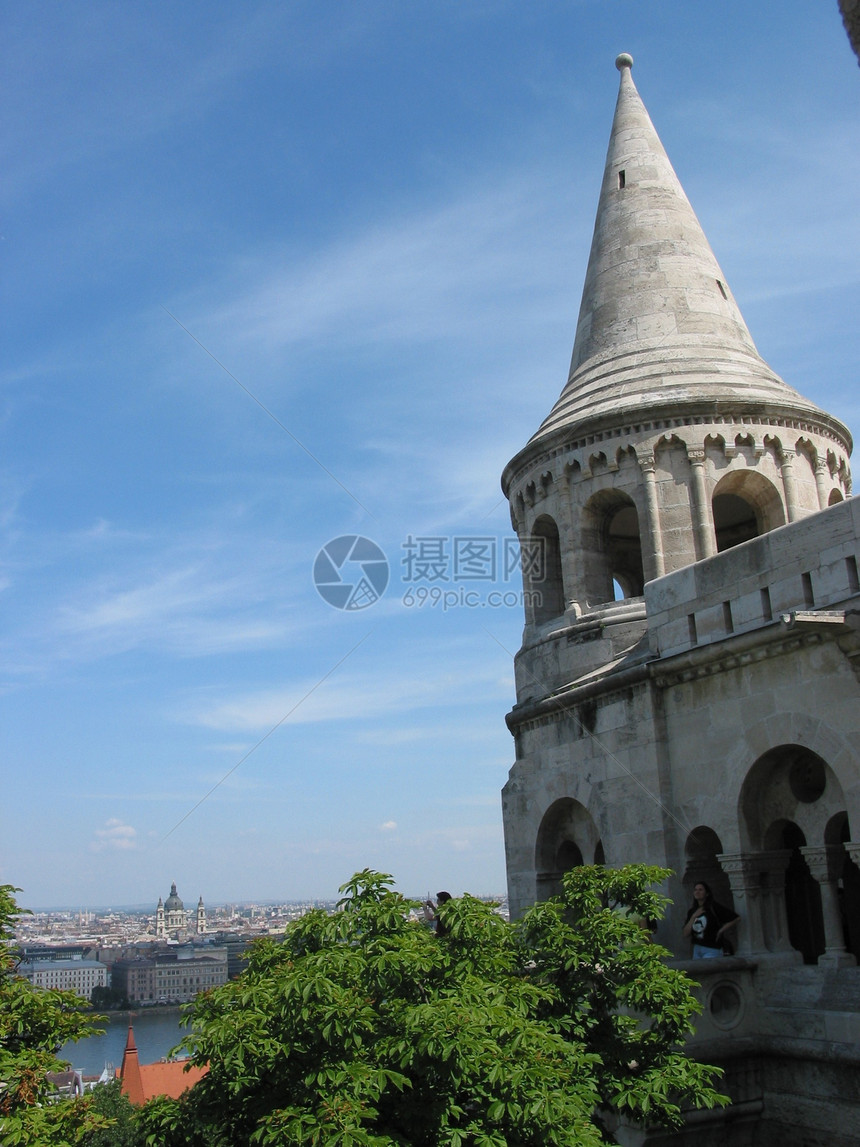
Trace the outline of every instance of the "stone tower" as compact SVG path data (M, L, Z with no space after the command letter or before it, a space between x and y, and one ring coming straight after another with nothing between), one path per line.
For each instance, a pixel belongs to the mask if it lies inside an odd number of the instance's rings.
M538 431L506 467L501 481L523 552L526 624L515 666L517 703L508 717L517 756L502 797L511 913L557 891L564 871L577 864L646 861L674 870L668 890L675 904L657 937L680 957L687 955L680 934L693 882L704 879L742 915L737 966L725 972L721 1029L708 1002L700 1036L741 1028L761 1095L770 1062L761 1017L763 996L789 971L815 996L827 975L850 977L839 993L842 1030L860 1033L860 842L860 579L860 508L849 498L851 437L845 426L785 384L759 355L735 300L633 84L629 55L617 59L620 83L567 384Z
M196 911L196 932L199 936L206 932L206 913L202 895L201 895L199 899Z

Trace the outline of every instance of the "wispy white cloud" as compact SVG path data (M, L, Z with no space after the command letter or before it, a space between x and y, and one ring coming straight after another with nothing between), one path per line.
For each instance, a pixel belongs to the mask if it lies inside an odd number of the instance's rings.
M94 830L94 838L89 845L90 851L99 852L108 850L121 851L127 851L134 850L137 846L137 832L135 828L116 818L111 818L105 822L104 828Z
M198 570L185 568L167 573L151 581L123 589L104 588L88 595L88 600L65 606L58 613L57 636L78 639L74 647L66 646L65 656L105 656L127 649L143 647L169 649L183 656L198 656L233 650L259 649L286 641L294 627L283 617L272 619L239 616L247 599L237 581L207 580Z
M102 591L91 603L78 606L67 606L61 611L62 627L68 632L116 630L139 626L142 622L160 624L167 616L222 599L227 590L227 585L201 584L200 570L188 568L170 572L153 580L127 589Z
M345 671L311 694L289 717L292 724L372 720L440 705L472 704L479 695L505 696L493 670L476 662L458 672L449 672L434 662L428 665L416 666L411 674L402 666L360 676L350 671ZM263 732L279 723L317 683L309 678L296 685L241 694L214 703L208 699L189 703L180 716L182 722L219 730L251 729Z
M237 349L275 348L333 338L337 343L387 346L459 340L493 330L497 339L506 339L506 316L516 314L519 330L536 324L541 328L558 316L565 297L564 246L581 227L558 194L565 173L553 166L528 171L485 172L485 182L451 191L448 202L416 205L412 212L370 223L361 234L349 233L298 259L289 249L270 247L253 262L246 259L217 290L226 301L201 301L189 319L197 331L217 332L221 347L226 339ZM545 257L552 234L556 259L549 265ZM230 298L226 294L241 279L248 285Z

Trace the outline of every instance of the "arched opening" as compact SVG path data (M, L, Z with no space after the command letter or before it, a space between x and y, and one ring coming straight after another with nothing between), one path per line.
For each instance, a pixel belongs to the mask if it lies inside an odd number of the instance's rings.
M582 866L584 862L581 850L574 841L564 840L559 846L556 853L555 862L555 866L556 870L562 873L566 872L575 867Z
M713 499L713 511L718 553L755 537L762 533L759 520L754 508L743 497L729 493L715 495Z
M796 823L807 839L817 844L824 842L825 827L832 817L845 808L845 801L838 779L824 760L807 747L795 744L785 744L773 748L761 756L750 769L741 789L740 804L742 832L751 851L782 847L765 841L773 833L772 824L782 821Z
M586 585L586 599L592 604L642 596L644 589L643 560L637 508L631 498L623 492L608 490L595 494L583 508L582 529L582 545Z
M828 499L828 506L831 506L843 501L844 499L842 492L838 488L834 488L831 492Z
M692 889L697 882L704 882L710 887L715 900L728 907L734 907L733 898L728 878L721 866L718 857L723 851L721 840L715 831L707 826L698 826L690 832L685 843L686 867L683 879L684 888L692 902Z
M553 803L544 815L538 830L535 853L536 885L536 899L542 901L561 893L564 873L583 864L585 856L595 856L599 841L598 833L592 818L583 805L571 798L562 798Z
M644 593L644 578L638 514L634 504L630 501L612 512L606 523L606 550L613 582L622 590L624 598L637 597Z
M805 746L790 744L775 747L760 757L747 774L740 795L741 831L745 847L754 855L761 852L763 892L769 887L780 902L787 933L764 917L762 922L765 935L770 935L779 950L784 950L786 938L791 947L800 952L805 963L816 963L825 949L841 945L837 927L825 921L820 880L827 881L819 849L832 846L835 829L833 818L846 807L839 780L824 760ZM809 843L815 848L813 872L802 850Z
M784 896L789 940L792 947L801 952L804 964L815 964L825 949L824 925L820 887L812 875L800 849L808 843L800 827L791 821L779 820L769 827L765 842L768 849L789 851L788 867L785 872Z
M779 494L771 482L757 471L740 470L727 473L717 484L712 495L712 510L718 552L722 552L771 530L785 523L785 513Z
M557 526L553 519L545 515L537 519L532 528L528 556L527 570L529 586L532 596L535 623L539 624L564 615L565 602L559 533Z

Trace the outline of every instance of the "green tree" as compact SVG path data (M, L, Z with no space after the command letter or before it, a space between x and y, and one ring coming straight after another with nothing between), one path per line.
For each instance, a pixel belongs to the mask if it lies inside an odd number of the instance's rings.
M665 951L652 944L635 917L658 918L665 902L647 886L666 877L663 870L638 866L615 871L584 867L567 875L563 899L535 906L521 923L511 926L481 901L465 896L441 907L446 932L439 937L409 916L417 906L392 891L390 877L364 870L343 887L339 913L311 912L289 928L283 942L262 941L253 948L248 970L237 980L199 999L186 1010L191 1032L182 1042L196 1064L209 1064L209 1073L180 1099L150 1102L141 1113L151 1147L273 1147L284 1143L315 1147L591 1147L611 1140L610 1127L619 1113L641 1121L678 1123L682 1105L711 1106L724 1101L711 1086L718 1071L690 1061L677 1049L698 1009L685 975L666 966Z
M94 1088L90 1101L92 1109L106 1118L108 1125L88 1132L82 1139L82 1147L144 1147L143 1131L136 1118L138 1112L127 1096L122 1093L120 1080L116 1079Z
M4 1147L20 1144L26 1147L79 1144L86 1133L104 1123L102 1117L92 1111L90 1102L66 1100L50 1103L52 1088L46 1080L46 1073L66 1070L69 1065L56 1056L62 1044L96 1033L93 1016L89 1013L88 1004L73 992L38 989L17 974L17 957L13 948L15 922L23 913L15 899L16 887L0 884L0 1144Z
M91 992L90 1000L93 1007L103 1011L110 1010L130 1010L130 1002L123 989L99 985L95 985Z

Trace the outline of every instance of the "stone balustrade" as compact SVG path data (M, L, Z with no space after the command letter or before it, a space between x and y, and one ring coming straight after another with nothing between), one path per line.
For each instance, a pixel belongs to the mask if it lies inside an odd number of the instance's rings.
M734 636L785 623L781 619L800 611L807 620L838 624L843 618L827 614L854 601L860 611L860 500L852 498L655 580L644 586L650 648L664 658Z

